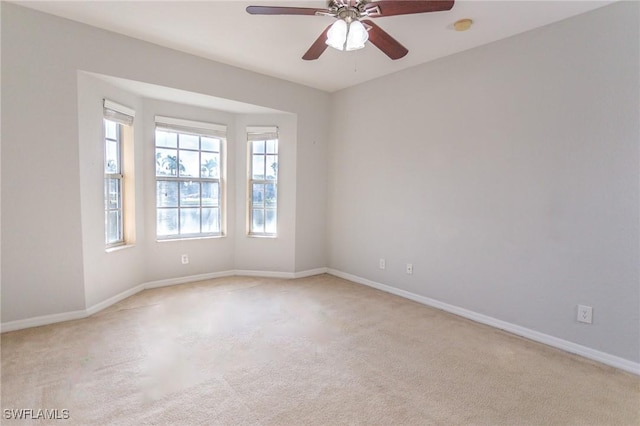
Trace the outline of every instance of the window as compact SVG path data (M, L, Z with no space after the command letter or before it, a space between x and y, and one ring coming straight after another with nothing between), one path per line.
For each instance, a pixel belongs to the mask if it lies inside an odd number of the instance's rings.
M103 103L104 117L103 121L104 133L104 199L105 221L105 243L107 247L112 247L125 244L125 198L124 194L126 186L125 182L124 163L123 159L125 134L131 129L135 112L128 108L105 99Z
M226 140L226 126L164 117L156 116L155 148L156 170L156 233L158 239L192 238L223 235L223 200L224 188L223 175L224 147Z
M277 236L277 191L278 169L278 127L248 127L247 132L249 159L249 235L258 236Z

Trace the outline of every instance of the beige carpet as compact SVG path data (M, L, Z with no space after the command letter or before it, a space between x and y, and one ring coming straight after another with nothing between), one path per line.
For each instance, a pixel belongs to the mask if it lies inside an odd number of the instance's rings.
M234 277L145 291L86 319L2 334L2 424L9 424L5 409L69 409L70 420L55 420L50 424L101 424L268 425L335 424L544 425L640 425L640 378L413 302L327 275L295 280ZM32 424L48 424L40 419Z

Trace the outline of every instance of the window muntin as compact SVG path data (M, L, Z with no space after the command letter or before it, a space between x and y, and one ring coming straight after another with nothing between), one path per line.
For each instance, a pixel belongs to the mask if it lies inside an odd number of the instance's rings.
M278 172L278 142L277 128L268 128L255 131L249 127L248 131L249 149L249 207L249 235L256 236L277 236L277 207L278 192L277 188Z
M105 118L103 119L104 127L104 199L105 221L105 244L109 247L124 244L123 207L123 186L122 159L122 137L123 133L122 124Z
M217 134L207 134L181 127L164 126L158 122L156 129L156 234L158 239L192 238L223 235L222 203L223 198L222 165L225 138Z

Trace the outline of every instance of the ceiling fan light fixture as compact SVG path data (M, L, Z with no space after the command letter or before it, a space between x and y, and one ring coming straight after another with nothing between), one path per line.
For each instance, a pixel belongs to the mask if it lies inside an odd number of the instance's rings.
M326 44L336 49L340 50L344 50L344 46L347 36L347 24L344 20L340 19L333 24L327 33L327 37Z
M365 44L368 39L368 34L366 29L362 23L356 19L349 22L343 19L338 19L331 27L327 33L326 45L342 51L349 51L361 49L365 47Z
M348 26L348 33L346 43L346 50L348 51L361 49L365 47L365 44L368 39L368 33L366 29L360 21L356 20L351 22Z

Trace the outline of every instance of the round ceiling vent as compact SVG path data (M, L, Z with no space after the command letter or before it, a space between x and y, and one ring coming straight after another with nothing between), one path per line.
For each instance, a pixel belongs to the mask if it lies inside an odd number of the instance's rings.
M461 19L457 21L453 24L454 29L457 31L464 31L469 30L473 22L471 19L467 18L463 19Z

